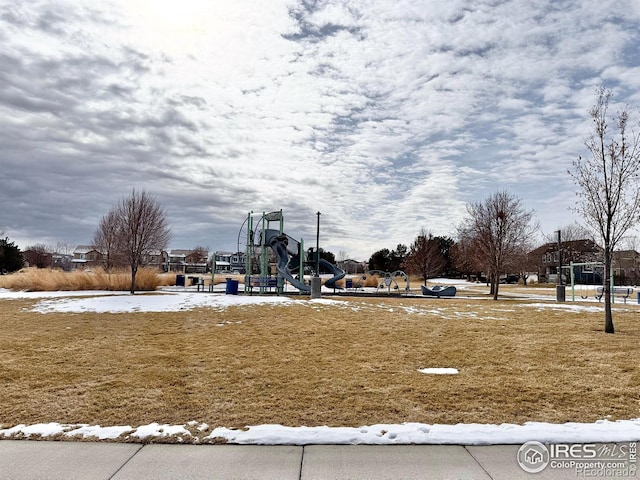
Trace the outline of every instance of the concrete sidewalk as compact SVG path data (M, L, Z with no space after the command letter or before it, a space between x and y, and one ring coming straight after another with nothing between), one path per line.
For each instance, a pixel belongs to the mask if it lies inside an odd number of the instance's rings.
M117 443L69 442L14 440L0 440L0 478L4 480L71 479L91 480L96 479L130 480L193 479L239 480L250 479L268 480L355 479L501 479L510 480L524 478L540 480L551 479L576 478L576 472L570 469L556 470L547 469L537 474L528 474L519 467L516 460L519 445L507 445L474 447L435 445L397 446L346 445L278 446L212 445L148 445Z

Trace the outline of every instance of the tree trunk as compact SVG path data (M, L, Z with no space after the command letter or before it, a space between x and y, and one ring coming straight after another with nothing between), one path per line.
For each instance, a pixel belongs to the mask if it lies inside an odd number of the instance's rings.
M611 260L612 254L609 247L605 245L605 260L604 265L605 273L604 271L605 283L603 287L605 306L605 333L614 333L614 326L612 317L611 300Z
M498 300L499 284L499 275L495 275L493 281L495 286L494 287L493 296L493 300Z
M131 279L130 292L131 294L135 294L135 282L137 271L137 266L132 265L131 270Z

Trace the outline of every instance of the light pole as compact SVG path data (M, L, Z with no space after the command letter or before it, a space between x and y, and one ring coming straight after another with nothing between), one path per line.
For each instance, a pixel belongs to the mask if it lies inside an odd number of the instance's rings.
M319 274L320 253L319 250L319 236L320 216L321 214L318 210L317 215L317 222L316 245L316 249L315 276L311 278L311 299L320 298L321 294L321 280Z
M559 286L563 284L562 279L562 260L561 239L561 230L557 230L557 236L558 258L558 278L557 282Z
M565 292L565 288L562 282L562 260L561 237L561 231L558 229L557 234L558 246L557 244L558 252L558 277L556 289L556 298L557 302L565 302L566 298Z
M319 261L320 257L319 246L319 238L320 218L321 212L317 211L317 224L316 245L316 276L319 276Z

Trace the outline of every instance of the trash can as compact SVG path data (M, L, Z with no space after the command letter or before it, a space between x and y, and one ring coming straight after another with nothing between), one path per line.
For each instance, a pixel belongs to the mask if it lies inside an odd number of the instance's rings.
M556 286L557 298L557 302L565 302L566 300L566 286L564 285L558 285Z
M346 284L345 288L348 289L352 289L353 287L353 280L351 279L346 279Z
M316 276L311 278L311 294L310 298L313 299L320 298L321 296L321 278Z
M640 303L640 292L638 292L637 295L637 301L639 305Z
M176 286L180 286L184 287L185 285L185 276L183 275L176 275L176 279L175 284Z
M238 280L234 280L230 278L226 278L226 287L225 292L226 294L237 295L239 282Z

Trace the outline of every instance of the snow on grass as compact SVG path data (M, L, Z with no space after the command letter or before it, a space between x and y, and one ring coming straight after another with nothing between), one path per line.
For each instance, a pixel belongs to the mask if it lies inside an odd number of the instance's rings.
M578 304L570 303L532 303L527 305L527 307L534 308L540 310L547 309L551 309L567 311L580 312L599 312L603 311L603 306L594 306Z
M122 292L98 290L70 291L16 291L3 288L0 288L0 299L31 299L50 298L73 297L101 296L122 295Z
M147 441L151 439L167 439L187 443L211 443L223 441L235 444L276 445L343 444L365 444L374 445L397 444L436 444L481 445L519 444L534 440L544 443L606 443L636 441L640 436L640 423L640 419L615 421L603 420L592 423L574 423L554 424L539 422L527 422L523 424L462 424L450 425L413 423L395 424L381 424L358 427L301 426L297 427L270 424L250 426L240 430L221 427L213 429L210 434L201 438L193 435L186 427L200 424L194 421L183 425L173 425L153 423L133 429L129 426L106 427L82 425L69 425L54 423L16 426L8 429L0 429L0 438L18 438L34 436L45 438L57 436L90 438L102 440ZM203 432L209 427L202 423L196 430Z
M85 425L81 425L74 429L65 432L65 436L71 437L94 438L101 440L111 440L116 439L125 433L132 431L132 426L112 426L106 427Z
M424 368L422 369L418 369L418 372L425 374L448 375L452 375L460 373L457 369L453 368Z
M206 307L224 309L230 306L236 306L266 304L285 304L297 301L283 296L251 296L221 295L190 292L182 293L159 293L130 295L121 293L109 296L101 296L44 300L34 306L33 311L40 313L58 312L67 313L91 312L98 313L155 312L167 312L184 311L202 307Z
M130 436L140 439L147 439L151 437L156 438L169 437L183 439L191 437L191 433L182 425L174 425L153 423L148 425L138 427Z

